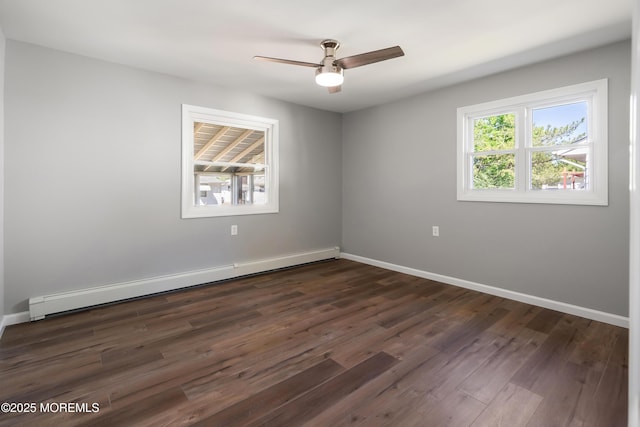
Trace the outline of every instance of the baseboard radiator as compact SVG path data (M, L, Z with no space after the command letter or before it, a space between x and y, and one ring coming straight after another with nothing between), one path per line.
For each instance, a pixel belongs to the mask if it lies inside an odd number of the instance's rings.
M29 315L31 321L43 319L47 315L85 308L178 289L230 279L263 272L314 262L340 257L340 249L337 247L332 248L265 259L164 276L107 285L29 298Z

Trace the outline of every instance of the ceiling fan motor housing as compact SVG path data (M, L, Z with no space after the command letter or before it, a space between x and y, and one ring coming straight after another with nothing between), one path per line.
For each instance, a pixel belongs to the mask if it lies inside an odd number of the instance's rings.
M339 65L335 64L335 52L338 48L340 46L338 42L334 40L324 40L321 44L321 46L325 52L325 56L320 65L316 70L316 82L320 85L328 87L338 86L341 85L344 79L343 74L343 70Z
M333 60L331 58L327 58L323 61L323 65L316 69L316 81L319 85L329 87L337 86L341 85L344 79L343 75L343 71L341 67L333 64Z

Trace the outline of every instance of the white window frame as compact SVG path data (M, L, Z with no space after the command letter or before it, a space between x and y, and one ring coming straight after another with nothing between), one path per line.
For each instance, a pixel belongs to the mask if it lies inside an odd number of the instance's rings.
M608 206L608 142L607 79L593 81L500 100L457 108L457 201L472 201L593 205ZM583 144L590 149L588 189L582 190L541 190L529 188L531 169L531 153L536 150L531 144L532 110L536 108L586 101L588 105L587 130L587 141ZM473 136L473 124L475 119L506 113L514 113L516 126L515 159L515 189L472 189L473 172L471 158L474 153Z
M182 181L181 192L182 218L195 218L279 213L279 172L278 157L279 121L274 119L226 111L191 105L182 104ZM240 205L195 205L194 200L195 189L194 170L194 122L200 122L263 131L265 136L265 183L266 203L262 204Z

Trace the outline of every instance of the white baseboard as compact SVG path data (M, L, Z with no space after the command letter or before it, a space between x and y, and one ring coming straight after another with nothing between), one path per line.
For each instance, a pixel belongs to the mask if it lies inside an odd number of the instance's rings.
M30 319L28 311L23 312L5 315L0 317L0 338L1 338L6 326L22 323L28 322Z
M50 314L83 308L117 301L214 282L301 264L339 257L339 247L307 252L266 259L182 273L107 285L80 290L59 293L31 298L29 300L29 320L39 320Z
M65 292L37 297L29 299L29 312L24 312L5 315L0 318L0 338L6 326L41 319L46 315L167 291L238 277L301 264L339 257L399 272L477 291L550 309L622 327L629 328L629 318L596 310L534 296L491 286L381 261L347 253L340 253L338 247L322 250L297 254L182 273L108 285L75 291Z
M386 262L346 253L341 253L341 258L359 262L407 274L440 282L497 296L566 313L626 328L629 328L629 318L592 309L547 299L517 292L478 283L402 266Z

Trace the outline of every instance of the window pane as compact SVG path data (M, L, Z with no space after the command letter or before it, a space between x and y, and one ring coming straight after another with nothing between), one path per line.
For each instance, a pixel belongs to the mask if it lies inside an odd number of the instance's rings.
M266 198L264 193L265 145L265 135L263 131L202 122L194 122L194 171L198 176L200 187L200 199L196 204L201 206L206 205L233 205L266 204ZM262 193L256 197L255 192L259 192L261 188Z
M238 204L266 204L265 181L265 176L263 171L261 174L249 174L241 176L238 176Z
M532 110L533 127L532 132L532 145L536 147L564 145L582 143L587 141L587 110L588 106L587 102L579 102L577 103L565 104L542 108Z
M528 203L542 203L608 206L608 142L607 121L608 113L607 78L594 81L457 108L457 200Z
M265 174L258 175L254 175L253 198L253 204L265 204L267 200L266 201L265 180Z
M215 175L199 174L196 183L199 183L200 194L200 198L198 202L199 206L212 205L216 205L231 204L230 190L231 188L231 175Z
M570 148L553 151L536 152L532 153L531 178L531 188L542 190L556 190L560 189L571 190L582 190L587 188L586 178L587 166L586 158L587 154L587 148L573 149Z
M509 150L515 148L515 114L504 114L485 117L474 120L474 152L505 150Z
M274 119L218 110L186 104L182 104L182 151L181 208L182 218L196 218L275 213L279 211L278 157L279 121Z
M194 122L194 145L193 149L195 169L196 172L227 172L232 171L243 172L258 167L264 167L265 135L263 131L208 123Z
M475 156L472 158L473 172L473 188L478 189L513 189L515 184L515 154L503 154L499 155L485 155Z

